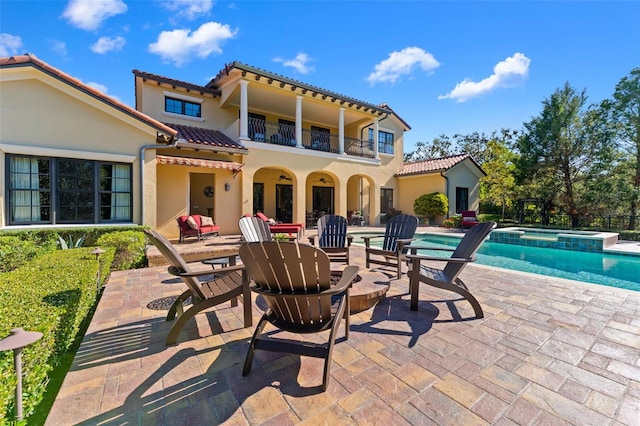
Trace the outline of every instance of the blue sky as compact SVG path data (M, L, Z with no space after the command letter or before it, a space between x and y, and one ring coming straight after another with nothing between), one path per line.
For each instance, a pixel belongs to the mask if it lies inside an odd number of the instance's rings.
M611 96L618 81L640 65L640 1L497 1L241 1L131 0L12 1L0 0L0 57L31 52L40 59L134 107L133 68L196 84L205 84L229 62L238 61L374 104L386 103L413 128L405 136L405 152L411 151L417 141L428 142L442 134L485 132L507 128L518 129L541 111L541 102L567 81L577 89L586 89L590 102L598 102Z

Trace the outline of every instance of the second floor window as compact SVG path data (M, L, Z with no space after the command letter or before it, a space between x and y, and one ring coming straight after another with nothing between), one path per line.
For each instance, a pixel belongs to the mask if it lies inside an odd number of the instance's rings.
M394 154L394 137L393 133L386 132L382 131L378 131L378 151L381 153L390 154ZM369 128L369 141L373 141L374 137L374 132L372 128Z
M197 103L187 101L168 97L165 97L165 110L166 112L201 118L201 105Z

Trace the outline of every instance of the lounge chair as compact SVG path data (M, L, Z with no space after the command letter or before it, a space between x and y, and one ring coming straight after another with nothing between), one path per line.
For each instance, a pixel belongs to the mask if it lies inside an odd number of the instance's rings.
M252 242L271 241L273 240L271 231L268 224L258 217L248 216L244 215L239 221L239 225L241 232L243 242Z
M325 215L318 219L317 223L318 235L309 237L309 241L313 246L317 238L318 243L318 247L322 249L329 257L332 262L345 262L348 266L349 262L349 251L353 238L353 236L347 234L348 221L344 217L337 215Z
M180 277L187 286L187 290L178 297L170 308L166 318L167 322L176 319L168 334L166 341L167 346L175 344L182 328L188 320L202 311L227 301L231 301L231 306L236 306L239 298L243 304L244 312L244 327L250 327L252 323L252 313L251 296L246 275L243 264L217 269L213 276L211 270L199 271L192 271L184 260L169 241L163 236L155 231L148 229L144 229L145 233L170 264L168 271L173 275ZM191 306L183 312L183 303L191 297ZM204 276L213 277L208 281L201 281L197 278Z
M304 232L305 224L299 223L283 223L269 224L269 222L269 218L262 213L258 212L255 217L258 217L264 221L267 222L272 233L286 233L291 234L295 233L299 239Z
M243 377L250 372L254 356L255 349L321 358L325 359L322 388L325 392L329 381L331 357L341 319L345 317L345 339L349 337L349 289L359 270L358 266L347 266L342 272L339 282L333 287L331 281L330 260L323 251L307 244L271 241L248 243L240 247L239 254L251 279L251 290L264 298L267 308L259 322L250 343L244 363ZM327 343L275 338L271 332L263 336L262 331L268 322L280 330L298 334L319 333L331 329Z
M478 219L474 210L466 210L461 212L462 221L461 219L461 225L463 229L470 228L480 223Z
M458 276L467 263L476 261L475 255L482 243L496 226L496 222L484 222L470 228L455 249L418 246L413 245L409 246L410 253L406 256L410 263L408 275L410 279L410 293L411 297L410 306L411 310L418 310L419 284L424 283L439 288L452 291L460 295L472 305L477 318L483 318L483 311L478 301L470 292L465 284ZM441 257L416 254L419 249L441 250L453 252L450 257ZM422 261L437 261L446 263L443 269L439 269L421 264Z
M392 217L387 223L384 235L370 235L362 236L365 244L366 267L369 268L371 263L387 266L395 267L397 270L397 278L400 279L402 272L402 266L407 250L406 246L410 244L413 239L418 223L418 217L405 214L401 214ZM370 241L375 238L384 238L382 248L370 247ZM372 256L382 256L384 260L372 258Z

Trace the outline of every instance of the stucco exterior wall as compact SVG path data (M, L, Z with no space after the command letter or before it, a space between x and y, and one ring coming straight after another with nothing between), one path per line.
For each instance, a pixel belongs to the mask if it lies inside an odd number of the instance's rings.
M449 179L449 216L456 214L456 187L468 188L469 196L468 209L477 211L479 206L479 189L480 185L479 180L482 175L478 172L476 167L470 167L469 163L466 161L461 163L446 173Z
M446 183L443 177L438 173L432 173L413 176L409 176L398 179L399 191L400 197L399 208L403 213L410 214L414 214L413 206L415 199L424 194L436 192L446 193ZM436 218L436 222L439 223L445 218Z
M6 153L120 162L132 164L133 178L133 222L142 224L142 209L140 187L140 165L137 159L141 145L155 143L157 133L150 127L94 97L66 84L31 67L8 68L1 71L0 122L0 163L4 171ZM0 204L5 207L5 172L0 174ZM0 212L0 226L7 225L6 211L3 207Z

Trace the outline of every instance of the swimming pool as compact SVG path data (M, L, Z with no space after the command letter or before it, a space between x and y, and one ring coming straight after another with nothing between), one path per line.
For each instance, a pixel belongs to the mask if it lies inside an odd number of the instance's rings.
M633 290L640 291L640 256L628 256L604 253L596 253L575 251L507 244L485 241L480 248L477 257L478 264L586 282ZM416 241L411 244L441 247L454 247L460 242L460 237L431 234L415 234ZM443 256L442 252L434 251L424 251L426 255ZM355 243L362 243L362 234L353 234ZM371 240L381 245L383 239Z

